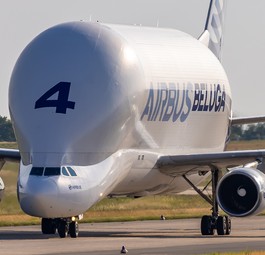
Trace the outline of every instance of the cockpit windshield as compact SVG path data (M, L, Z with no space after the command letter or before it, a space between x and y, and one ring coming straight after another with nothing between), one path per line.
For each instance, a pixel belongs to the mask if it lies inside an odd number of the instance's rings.
M58 176L62 174L62 175L67 176L77 176L77 175L74 169L70 167L61 167L63 168L57 167L45 167L47 168L41 167L32 167L30 174L30 175L35 176ZM62 168L62 172L61 170Z

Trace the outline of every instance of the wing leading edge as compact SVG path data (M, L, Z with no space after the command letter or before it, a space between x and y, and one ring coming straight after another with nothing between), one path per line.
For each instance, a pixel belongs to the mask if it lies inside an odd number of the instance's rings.
M21 158L19 151L20 150L12 149L0 149L0 171L7 160L8 161L19 162Z
M248 164L252 162L257 162L262 163L265 156L265 150L247 150L243 151L230 151L215 153L196 154L182 155L161 156L158 160L156 165L159 170L163 173L172 176L179 176L188 173L192 173L200 171L210 170L214 167L219 169L226 168L231 168Z
M250 117L236 117L232 118L231 125L238 125L247 124L260 123L265 122L265 116L252 116Z

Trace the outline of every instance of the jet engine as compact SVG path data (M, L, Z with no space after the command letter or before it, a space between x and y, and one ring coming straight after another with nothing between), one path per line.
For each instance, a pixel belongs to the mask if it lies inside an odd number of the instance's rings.
M217 200L219 205L224 212L231 216L238 217L243 217L257 214L258 213L265 209L265 174L260 171L256 169L248 168L236 168L222 177L217 187Z

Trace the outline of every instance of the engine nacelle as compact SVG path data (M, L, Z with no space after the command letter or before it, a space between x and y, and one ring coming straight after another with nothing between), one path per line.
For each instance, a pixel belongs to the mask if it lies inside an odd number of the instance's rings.
M233 170L222 177L217 187L217 200L219 205L224 212L231 216L240 217L244 217L257 214L262 211L265 207L265 174L258 170L250 168L238 168Z
M3 181L1 177L0 178L0 203L2 201L4 194L5 186Z

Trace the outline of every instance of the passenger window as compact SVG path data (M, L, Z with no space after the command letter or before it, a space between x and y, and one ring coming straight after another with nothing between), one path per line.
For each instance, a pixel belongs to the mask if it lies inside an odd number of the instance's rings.
M76 172L70 167L67 167L68 170L71 176L77 176Z
M66 168L64 166L62 169L62 174L66 176L69 176L69 174Z
M43 172L44 168L42 167L32 167L30 174L30 175L37 176L42 176L43 174Z
M60 175L60 167L46 167L45 169L44 176L53 176Z

